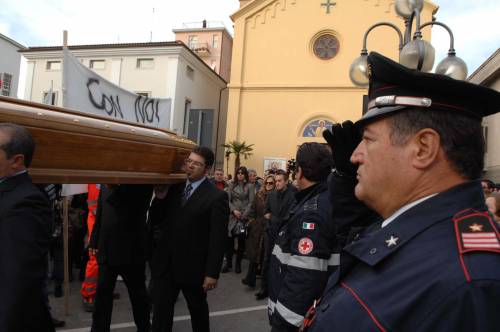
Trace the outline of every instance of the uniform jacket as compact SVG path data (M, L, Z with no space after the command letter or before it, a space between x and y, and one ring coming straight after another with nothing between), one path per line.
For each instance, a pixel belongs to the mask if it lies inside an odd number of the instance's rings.
M0 184L0 327L0 331L30 332L35 331L45 332L54 330L48 309L43 294L44 281L47 271L47 258L50 240L50 228L52 216L48 201L43 193L33 185L28 174L24 173L7 179Z
M302 323L303 317L313 301L320 296L326 284L328 277L338 263L338 254L334 253L335 235L331 222L331 207L329 201L326 183L320 183L296 193L297 203L291 210L289 219L283 222L279 230L272 253L270 264L269 283L269 313L271 325L280 328L296 328Z
M171 186L165 199L154 199L151 207L150 216L151 231L159 235L153 235L151 267L153 277L159 277L168 276L179 282L201 285L206 276L218 279L222 263L226 240L227 228L227 222L229 218L229 206L226 192L218 189L208 180L204 180L192 194L184 205L180 204L185 187L185 182Z
M255 189L254 185L249 183L245 183L244 185L238 184L236 186L234 182L229 185L228 191L230 212L228 227L228 236L232 236L231 232L235 226L237 222L237 218L231 213L235 210L242 212L241 220L245 222L253 215L253 210L255 195Z
M500 320L498 310L500 303L500 249L461 251L461 238L473 233L474 224L484 224L478 229L489 228L488 235L493 247L498 246L498 229L488 220L481 186L479 182L468 182L449 189L415 206L402 214L385 227L357 235L354 241L346 246L341 253L341 264L338 271L331 276L320 303L316 308L316 316L309 331L498 331ZM472 223L462 233L465 223Z
M147 214L152 195L152 186L148 185L121 185L116 188L112 189L102 186L99 195L95 222L90 240L89 247L98 249L97 260L99 264L107 264L114 266L133 264L144 264L146 257L146 248L147 228L146 224Z

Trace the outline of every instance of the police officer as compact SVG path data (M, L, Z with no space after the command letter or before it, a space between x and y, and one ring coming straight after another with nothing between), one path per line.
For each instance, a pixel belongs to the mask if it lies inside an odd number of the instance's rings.
M297 164L298 168L296 179L300 190L295 194L296 204L291 209L289 217L281 223L274 245L270 262L268 311L272 331L297 331L311 302L320 295L333 268L338 265L338 254L334 254L335 242L334 230L331 220L331 207L329 203L326 180L331 171L331 155L326 147L318 143L304 143L299 148L297 154Z
M342 250L340 268L331 276L319 303L310 312L304 323L312 331L498 331L500 320L498 313L500 294L500 246L498 230L487 212L479 178L483 169L484 147L480 118L497 112L500 105L500 94L492 90L439 75L424 73L408 69L376 53L371 53L368 59L370 68L369 110L355 126L362 129L362 138L349 160L358 166L356 173L339 175L356 177L358 181L354 189L356 197L380 215L365 231L356 235ZM349 144L349 137L355 137L354 127L348 123L334 128L333 135L325 134L335 153L335 146Z

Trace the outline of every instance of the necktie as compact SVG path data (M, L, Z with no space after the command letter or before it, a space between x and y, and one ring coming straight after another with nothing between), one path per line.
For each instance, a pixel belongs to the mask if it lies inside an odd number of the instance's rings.
M188 183L188 184L185 189L182 198L182 205L185 205L190 195L193 188L191 184L192 183Z

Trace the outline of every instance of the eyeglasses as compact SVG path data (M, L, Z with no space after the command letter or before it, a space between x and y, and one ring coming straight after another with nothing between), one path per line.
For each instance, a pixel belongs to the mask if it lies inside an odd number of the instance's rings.
M188 158L189 159L185 159L184 162L187 165L191 164L195 166L200 168L204 166L205 166L205 164Z

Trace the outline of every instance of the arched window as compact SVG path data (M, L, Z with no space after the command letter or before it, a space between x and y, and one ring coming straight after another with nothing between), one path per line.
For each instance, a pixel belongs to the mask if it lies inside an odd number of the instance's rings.
M331 128L333 124L334 123L330 121L325 119L316 119L307 124L304 129L302 133L302 137L322 137L322 134L323 130L327 129L331 130Z

